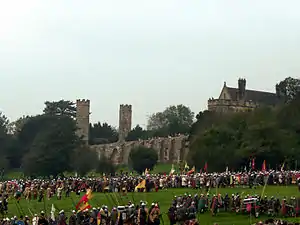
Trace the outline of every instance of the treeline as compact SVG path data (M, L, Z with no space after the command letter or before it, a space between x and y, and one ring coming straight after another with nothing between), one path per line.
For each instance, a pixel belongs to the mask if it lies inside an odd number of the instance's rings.
M188 135L191 127L194 121L194 114L189 107L179 104L181 105L167 107L164 111L155 113L148 118L146 130L139 125L137 125L131 130L126 138L126 141L135 141L140 139L144 140L157 137L162 137L175 136L179 134L183 134ZM118 141L118 131L114 128L106 123L96 123L90 125L90 135L89 139L91 144L101 144L112 143Z
M208 111L200 112L197 116L197 121L192 128L190 138L190 144L189 161L191 165L196 165L200 170L207 161L210 171L224 171L226 167L235 171L239 170L249 169L249 161L254 158L256 163L256 168L260 170L263 162L265 159L267 167L280 169L284 163L286 169L295 169L300 161L300 97L299 92L300 82L298 79L288 78L276 85L279 90L280 95L278 97L283 101L276 107L262 107L251 112L247 112L230 114L220 114Z
M91 151L89 147L85 146L80 138L76 134L76 104L71 101L62 100L53 102L45 101L45 107L42 114L34 116L24 116L13 122L8 121L7 117L2 113L0 113L0 171L2 168L6 171L10 169L21 169L26 175L35 176L46 176L51 175L55 176L65 171L74 172L76 171L79 175L83 175L92 170L108 173L115 171L115 166L102 154L100 158L95 151ZM168 107L165 111L153 114L149 119L147 129L143 129L138 125L128 134L127 141L132 140L145 139L160 136L174 135L181 132L188 134L190 127L193 122L193 114L189 108L182 105ZM89 140L89 144L99 144L110 143L118 141L118 132L116 128L106 123L98 123L90 124Z
M96 152L92 151L84 145L82 141L76 134L77 129L75 120L76 110L74 103L70 101L60 101L56 102L46 102L43 114L35 116L25 116L12 123L9 122L5 115L0 114L0 168L7 170L13 168L21 169L27 176L47 176L51 175L55 176L63 172L68 171L72 172L76 171L80 176L92 170L104 172L112 172L114 169L109 160L102 156L100 160Z

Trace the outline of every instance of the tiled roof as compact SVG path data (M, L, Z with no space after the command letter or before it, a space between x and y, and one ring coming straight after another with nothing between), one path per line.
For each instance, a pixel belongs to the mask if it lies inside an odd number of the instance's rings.
M246 90L244 98L245 101L250 101L262 104L271 105L275 105L280 101L275 93L267 92L252 90ZM227 89L233 101L234 100L238 100L238 96L239 92L238 88L227 87Z

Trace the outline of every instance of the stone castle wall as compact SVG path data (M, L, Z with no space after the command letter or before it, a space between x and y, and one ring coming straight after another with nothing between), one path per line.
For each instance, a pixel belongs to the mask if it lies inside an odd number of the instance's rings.
M239 112L243 111L252 110L260 106L256 103L248 101L236 101L229 99L209 99L208 102L208 109L209 111L222 112Z
M176 162L183 161L188 151L188 146L187 137L183 135L180 135L176 137L156 138L145 140L134 141L124 142L118 142L109 144L93 145L89 146L98 153L99 157L103 154L115 164L128 164L128 160L130 152L134 147L142 146L155 149L157 151L159 162L166 162L171 163Z
M143 140L126 142L125 139L128 134L131 130L132 122L132 105L120 105L119 118L119 141L114 143L106 144L94 145L90 145L90 148L94 150L98 153L99 157L103 154L115 164L128 164L128 160L129 156L131 150L136 147L141 146L152 148L156 150L158 154L159 162L177 162L181 161L185 159L188 151L188 147L187 136L181 135L174 137L158 138L154 138L147 140ZM89 133L90 100L76 100L77 113L76 118L78 129L77 135L84 137L82 139L88 143Z

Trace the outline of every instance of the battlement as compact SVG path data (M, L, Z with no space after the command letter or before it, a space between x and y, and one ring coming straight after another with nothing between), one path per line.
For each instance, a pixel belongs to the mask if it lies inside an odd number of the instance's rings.
M90 100L86 99L77 99L76 101L76 105L90 105Z
M128 104L121 104L120 106L120 110L130 110L131 112L132 108L132 105Z
M225 107L223 106L230 107L240 107L253 108L257 108L259 105L257 103L250 101L237 101L225 99L214 99L210 98L208 101L208 107L215 107L220 106Z

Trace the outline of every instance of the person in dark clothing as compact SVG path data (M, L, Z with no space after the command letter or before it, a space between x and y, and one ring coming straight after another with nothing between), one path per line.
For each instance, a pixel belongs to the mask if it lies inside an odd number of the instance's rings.
M47 219L45 218L45 214L42 210L41 215L38 220L38 225L48 225L49 223Z
M69 219L69 225L76 225L76 221L77 219L75 209L74 211L73 209L72 214Z

